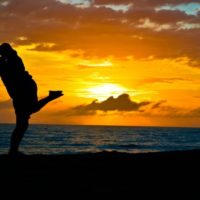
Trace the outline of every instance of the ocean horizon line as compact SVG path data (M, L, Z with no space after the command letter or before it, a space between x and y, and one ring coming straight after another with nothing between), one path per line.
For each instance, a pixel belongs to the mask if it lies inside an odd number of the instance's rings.
M133 125L115 125L109 124L111 125L107 124L106 125L102 124L66 124L60 123L62 124L57 123L59 124L49 123L30 123L30 126L40 125L41 126L48 126L46 125L51 126L79 126L88 127L86 126L91 127L125 127L146 128L184 128L195 129L199 129L200 127L200 126L164 126L148 125L150 126L146 125L137 125L139 126ZM0 121L0 125L15 125L15 123L1 123Z

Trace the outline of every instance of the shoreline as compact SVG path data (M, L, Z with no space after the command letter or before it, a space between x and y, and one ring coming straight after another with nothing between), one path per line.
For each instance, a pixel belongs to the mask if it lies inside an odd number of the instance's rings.
M0 173L1 181L11 188L10 184L25 188L30 191L34 190L36 192L40 191L49 194L59 191L63 192L67 189L68 192L73 192L75 191L99 193L103 194L107 192L111 194L118 193L130 193L134 191L137 192L141 187L145 190L162 187L163 190L173 191L181 186L182 189L187 188L193 185L193 187L198 186L193 179L199 182L200 174L200 150L190 150L188 151L161 152L134 154L111 152L105 152L70 155L27 155L14 158L10 157L7 155L0 155Z

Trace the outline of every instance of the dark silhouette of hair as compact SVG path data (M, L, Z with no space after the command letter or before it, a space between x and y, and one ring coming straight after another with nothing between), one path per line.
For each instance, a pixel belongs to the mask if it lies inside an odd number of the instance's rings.
M28 122L31 115L32 114L39 111L42 108L49 102L63 95L61 91L50 91L48 96L38 101L37 92L37 85L30 74L26 71L22 59L18 56L16 51L13 49L9 43L4 43L0 45L0 75L3 82L6 88L8 93L13 101L13 105L15 110L16 118L16 127L12 134L11 139L10 154L15 155L19 153L18 151L19 145L22 139L24 134L28 127Z
M11 46L9 43L2 43L0 47L0 54L5 57L15 56L17 53Z

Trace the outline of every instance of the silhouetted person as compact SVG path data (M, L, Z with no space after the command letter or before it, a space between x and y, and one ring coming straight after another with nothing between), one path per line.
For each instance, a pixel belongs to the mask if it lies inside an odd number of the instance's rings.
M29 124L29 119L31 114L37 112L42 108L49 102L63 95L61 91L49 91L49 95L45 98L38 101L37 92L37 86L31 75L26 71L22 60L17 54L17 53L8 43L4 43L0 45L0 76L5 86L10 97L12 98L16 116L16 126L12 134L10 148L9 153L12 155L16 155L21 153L18 151L19 145Z

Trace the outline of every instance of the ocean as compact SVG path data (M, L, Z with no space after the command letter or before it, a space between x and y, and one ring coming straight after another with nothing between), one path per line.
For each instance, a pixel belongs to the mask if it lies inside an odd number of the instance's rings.
M160 127L140 127L106 126L88 126L66 125L30 125L28 130L25 135L21 144L20 149L24 154L69 154L86 153L90 152L92 153L104 151L112 151L132 153L157 152L182 150L199 149L200 147L200 128L182 128ZM14 125L4 124L0 124L0 154L6 154L8 151L11 133L14 128Z

